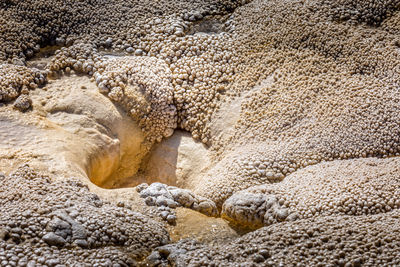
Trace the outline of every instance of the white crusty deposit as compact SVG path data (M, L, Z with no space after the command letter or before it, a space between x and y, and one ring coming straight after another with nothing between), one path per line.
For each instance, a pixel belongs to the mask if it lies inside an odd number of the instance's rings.
M281 266L299 265L326 266L399 266L399 241L400 91L400 2L396 0L295 0L291 1L267 0L140 1L136 0L87 1L30 0L26 1L1 1L0 6L0 113L4 119L2 133L10 151L0 153L0 166L6 166L0 188L0 266L32 265L137 265L141 259L152 266ZM186 208L226 219L235 230L251 231L230 243L210 246L189 240L170 245L167 231L177 220L174 207ZM201 165L190 178L176 177L184 159L176 148L170 159L163 161L175 175L177 183L166 185L146 176L157 144L172 136L177 129L188 132L207 152ZM104 186L143 184L137 187L137 205L145 214L134 213L128 209L107 204L79 185L64 181L71 179L66 173L81 173L82 182L90 185L90 179ZM19 163L40 161L49 179L26 167L9 176ZM17 123L31 127L29 123L42 125L40 139L35 131L20 131ZM56 169L65 168L65 175L56 183L52 165L59 162ZM126 114L137 126L120 130ZM154 221L148 216L154 211L172 225ZM51 129L65 130L64 141L61 134L50 139ZM100 114L93 103L105 103ZM73 84L65 89L59 84L64 80ZM114 117L107 113L107 107L114 107ZM80 78L79 89L70 87ZM38 59L47 62L32 68ZM34 148L41 149L40 158L33 152ZM79 97L85 98L82 108L78 103ZM63 153L62 148L68 151L68 158ZM74 92L67 102L68 92Z

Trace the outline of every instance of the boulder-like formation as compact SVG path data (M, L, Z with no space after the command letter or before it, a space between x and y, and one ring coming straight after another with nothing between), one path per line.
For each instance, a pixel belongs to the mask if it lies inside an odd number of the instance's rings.
M200 196L193 194L190 190L178 188L174 186L168 186L164 184L156 182L149 185L145 183L138 185L136 188L142 198L145 198L145 203L150 206L157 206L160 212L161 217L172 224L175 223L176 216L172 210L178 207L183 207L195 210L206 215L215 217L219 215L216 205L213 201Z
M286 177L283 182L252 187L234 194L224 202L222 209L222 216L232 221L252 228L256 228L265 225L269 225L285 220L309 219L319 216L348 215L358 216L384 213L400 209L400 184L398 160L391 158L386 159L358 159L350 161L336 162L326 162L300 170Z

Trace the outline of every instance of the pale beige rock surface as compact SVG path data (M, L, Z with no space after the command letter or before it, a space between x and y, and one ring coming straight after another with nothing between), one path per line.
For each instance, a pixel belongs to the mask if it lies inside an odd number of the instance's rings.
M398 0L332 0L288 1L270 0L138 1L134 0L88 1L4 1L0 3L0 215L0 266L246 266L398 266L400 247L399 201L400 111L400 31L399 24L400 4Z
M207 147L200 142L196 142L187 132L177 130L173 135L156 145L150 153L149 158L145 163L144 175L148 181L154 180L171 185L174 185L182 188L193 189L197 179L211 164L210 157Z

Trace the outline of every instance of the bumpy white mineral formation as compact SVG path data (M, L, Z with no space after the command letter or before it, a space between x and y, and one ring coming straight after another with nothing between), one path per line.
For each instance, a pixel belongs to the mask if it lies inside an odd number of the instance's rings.
M345 266L400 266L400 119L400 1L396 0L207 0L157 1L115 0L105 1L41 0L0 2L0 266Z

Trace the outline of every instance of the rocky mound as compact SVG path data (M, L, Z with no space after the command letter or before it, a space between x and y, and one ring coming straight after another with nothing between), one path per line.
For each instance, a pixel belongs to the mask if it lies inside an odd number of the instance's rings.
M42 265L49 266L63 265L68 266L79 264L91 266L98 263L101 267L110 264L120 264L120 266L135 266L135 259L139 260L153 249L169 242L168 234L162 225L139 213L104 202L95 194L90 192L86 186L77 180L67 180L60 182L53 182L47 177L36 173L26 165L9 176L1 175L0 210L2 216L0 220L0 257L2 266L15 266L19 265L36 266Z

